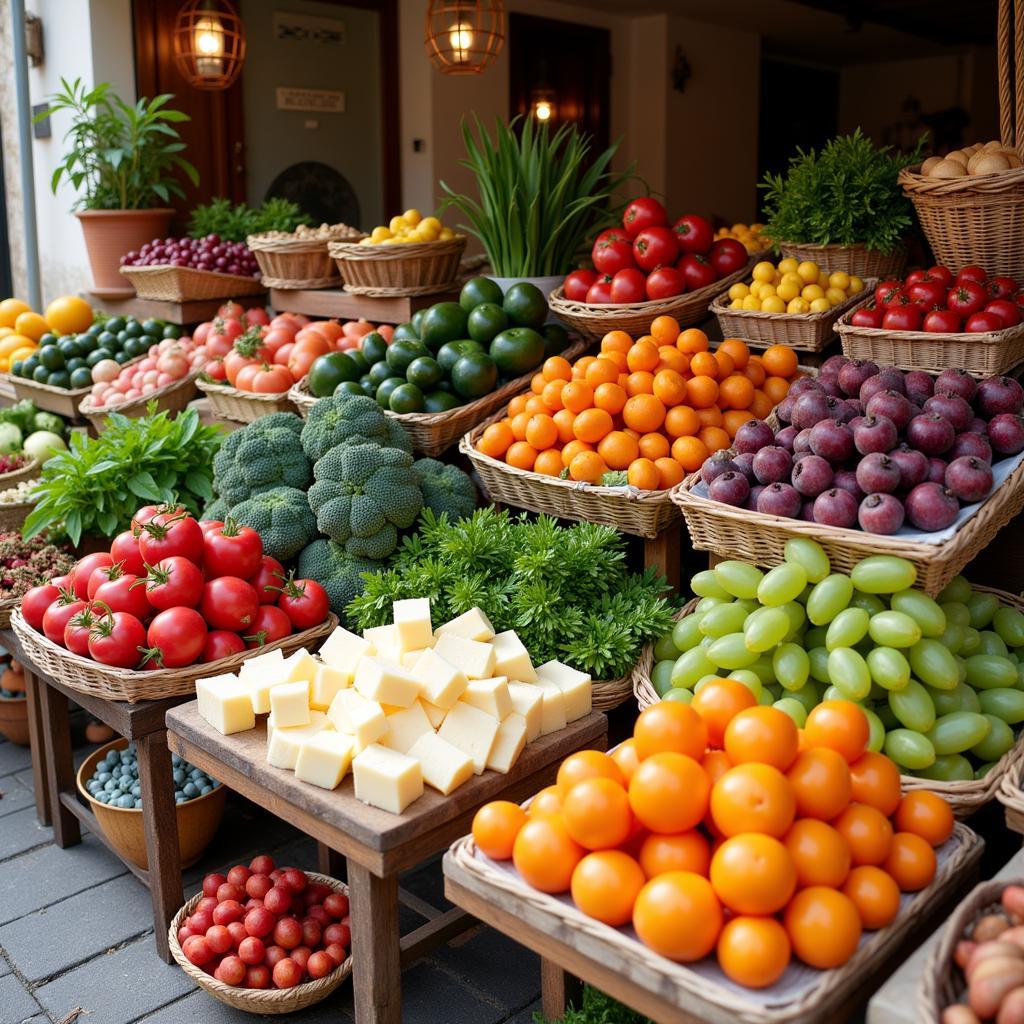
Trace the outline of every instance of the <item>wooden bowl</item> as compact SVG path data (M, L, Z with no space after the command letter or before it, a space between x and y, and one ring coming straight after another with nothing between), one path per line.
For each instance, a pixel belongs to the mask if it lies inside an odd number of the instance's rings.
M142 869L149 870L142 813L141 809L112 807L93 798L86 788L86 783L110 750L124 750L128 745L128 740L120 737L94 751L82 764L77 774L77 784L80 795L88 802L103 833L121 856ZM215 835L222 819L227 791L222 783L207 794L176 806L177 827L181 867L186 868L197 862Z
M20 746L29 746L29 732L27 714L27 699L23 696L14 698L0 697L0 733L13 743Z

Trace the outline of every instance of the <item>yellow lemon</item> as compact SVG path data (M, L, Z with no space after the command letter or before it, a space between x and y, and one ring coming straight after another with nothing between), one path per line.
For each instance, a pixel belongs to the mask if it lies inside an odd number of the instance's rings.
M815 313L825 312L832 307L828 299L823 296L821 296L810 301L810 312Z
M36 351L38 347L34 345L30 347L24 346L13 351L9 357L11 364L26 359Z
M413 227L417 226L421 221L422 218L420 213L416 208L411 208L402 213L402 219L406 225Z
M370 237L371 241L375 243L381 242L387 238L391 237L392 230L385 226L381 225L375 227L372 231Z
M791 283L797 286L798 290L804 287L805 283L798 274L792 271L787 271L782 276L781 281Z
M787 303L800 295L800 287L791 281L784 280L777 285L776 290L777 296Z
M452 240L455 236L454 231L448 227L443 227L437 239L444 241Z
M94 314L92 307L82 298L72 295L65 295L54 300L46 307L45 320L51 329L61 335L82 333L88 330L93 322Z
M392 233L396 233L403 229L406 226L401 215L396 215L391 218L388 225Z
M830 274L828 280L829 286L835 288L845 291L850 287L850 275L844 271L837 271Z
M752 274L754 280L761 282L769 282L775 279L775 267L770 261L761 261L754 266Z
M420 227L440 232L443 227L443 225L437 217L433 216L426 216L420 223Z
M825 296L829 301L831 305L837 305L846 301L848 296L846 291L838 287L829 287L825 292Z
M776 295L777 290L774 284L767 282L762 282L760 292L760 298L763 300L768 297L772 297Z
M728 294L730 299L741 299L750 293L750 288L745 284L741 282L737 282L730 287Z
M746 229L747 225L737 222L731 226L731 231L735 234L742 230Z
M789 301L786 308L787 313L794 314L807 314L810 310L810 305L806 299L798 296Z
M761 309L761 301L755 295L751 294L742 299L742 307L744 310L757 311Z
M849 282L848 291L851 295L861 293L864 289L864 283L862 279L855 275L850 275Z
M729 308L734 309L743 309L743 299L733 299L730 303Z
M8 335L15 333L13 327L0 327L0 340Z
M817 264L811 261L804 261L797 266L796 272L805 284L812 284L818 281L820 271Z
M50 330L48 323L42 316L37 313L30 311L21 313L15 321L15 329L17 333L25 336L36 342L46 333Z
M810 302L818 298L824 298L824 291L819 284L808 284L802 289L801 293L802 297L806 299Z
M772 295L762 301L761 308L763 312L779 314L786 312L786 303L777 295Z
M23 301L16 298L8 298L0 302L0 326L5 327L14 328L17 317L22 314L31 311L30 306Z

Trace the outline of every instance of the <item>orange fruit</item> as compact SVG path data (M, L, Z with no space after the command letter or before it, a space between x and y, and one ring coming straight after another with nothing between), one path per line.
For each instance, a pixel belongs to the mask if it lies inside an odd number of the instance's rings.
M724 421L723 412L715 405L713 404L705 408L700 408L694 409L700 423L701 429L711 426L719 427L723 426Z
M575 455L569 464L569 475L571 479L594 484L598 483L601 477L607 470L607 466L597 452L587 451Z
M573 424L574 435L579 440L592 444L596 443L606 436L613 428L613 421L611 415L604 410L595 408L588 408L577 414Z
M538 452L527 441L516 441L511 445L506 454L506 463L522 470L532 470L535 464Z
M725 752L721 750L708 750L701 762L713 785L728 771L733 767Z
M899 832L909 832L924 838L933 846L938 846L945 842L952 833L954 824L953 814L948 804L937 794L924 790L917 790L906 793L895 810L894 823Z
M689 871L707 877L711 859L709 843L699 831L693 830L673 835L662 835L653 833L646 837L640 847L638 858L647 879L672 871Z
M559 476L563 468L562 457L561 451L555 448L551 448L538 453L533 469L533 471L544 475Z
M768 398L772 402L773 406L778 404L787 396L790 386L790 382L784 378L775 376L763 377L761 383L753 382L755 387L759 387Z
M627 332L620 330L612 330L603 337L600 346L600 351L604 353L615 351L625 354L629 351L633 344L633 340Z
M749 833L729 838L719 845L712 857L709 877L715 893L726 908L737 914L769 915L781 909L788 902L796 888L797 872L790 854L782 842L771 836Z
M654 375L649 371L636 371L628 375L625 384L624 388L628 396L647 394L653 394L653 385Z
M16 319L14 325L15 333L29 338L34 342L38 342L41 337L50 330L50 326L42 315L30 310L19 314Z
M719 365L712 353L708 352L700 352L692 356L690 362L690 372L695 376L705 375L717 380L719 373Z
M627 358L625 354L619 351L611 350L613 351L602 352L601 357L614 363L619 370L620 376L626 372L628 368L627 363Z
M700 352L708 352L709 344L707 336L703 331L697 328L688 328L680 333L675 346L685 353L691 355Z
M571 881L571 895L577 907L585 914L614 927L630 923L636 899L647 880L639 864L626 853L616 850L606 850L587 854L575 867Z
M757 363L752 355L750 360L741 372L745 376L751 381L755 388L759 388L765 383L767 375L763 366L758 360Z
M727 431L721 427L715 426L707 426L702 428L698 436L711 453L731 447L732 440Z
M628 782L639 763L639 759L634 738L629 738L619 745L608 755L619 768L626 782Z
M892 877L902 892L909 892L919 891L931 883L936 871L936 855L928 841L920 836L910 832L898 832L893 835L890 852L882 868Z
M567 830L574 840L588 850L612 849L621 845L628 837L633 825L633 818L627 793L623 785L609 778L599 777L580 781L569 789L563 800L562 813Z
M551 411L545 403L540 395L532 395L527 401L524 411L531 416L539 414L547 415Z
M730 438L734 438L738 430L742 426L752 418L750 411L745 409L741 410L733 409L728 409L723 414L723 420L722 427L726 432Z
M686 374L689 368L689 357L680 351L672 345L662 345L659 349L659 362L655 372L665 369L670 369L682 374Z
M644 458L652 460L670 455L670 444L668 440L663 434L656 432L650 432L642 435L639 439L638 444L640 455ZM666 416L666 423L671 411Z
M534 448L539 451L547 449L555 445L559 440L558 429L552 417L547 414L535 414L530 417L526 427L526 441Z
M840 892L826 887L814 886L797 892L786 909L783 922L796 956L810 966L822 969L838 967L845 963L855 953L861 934L860 918L854 902Z
M702 717L691 706L673 701L655 703L641 711L634 725L634 738L638 756L641 761L659 752L671 752L683 754L698 761L702 758L707 747L708 729Z
M717 350L719 353L723 352L728 354L732 359L736 370L741 372L747 366L750 356L750 350L746 343L740 339L732 338L727 338L722 341Z
M608 382L597 386L594 393L594 404L596 408L601 409L612 415L619 413L623 409L628 397L625 389L616 383Z
M744 987L756 989L771 986L782 976L790 961L791 949L789 937L784 927L775 918L739 916L729 920L720 933L716 950L719 966L730 979Z
M677 405L667 411L664 423L664 430L671 437L675 438L683 436L695 436L700 430L702 425L696 412L689 405Z
M506 860L511 858L516 837L527 820L526 812L516 803L500 800L483 805L474 817L472 824L472 832L474 840L483 853L495 860Z
M637 441L630 435L622 431L612 430L603 437L598 445L598 452L612 470L625 470L639 457L639 447ZM580 415L585 416L601 410L593 410Z
M494 458L502 458L515 439L512 429L504 423L495 423L488 426L484 431L477 444L477 449L484 454Z
M548 410L555 412L563 409L562 396L562 392L567 383L560 378L552 380L546 385L541 394L541 399Z
M645 490L655 490L660 489L660 476L657 466L652 460L645 458L636 458L629 465L627 473L627 482L632 486Z
M657 430L664 422L666 410L664 404L655 395L637 394L628 399L622 411L623 420L627 426L643 434Z
M561 796L557 785L552 785L543 789L533 797L526 811L528 817L539 817L553 814L560 815L562 806Z
M849 766L851 782L851 800L875 807L888 817L894 815L901 801L901 784L899 770L893 761L883 754L867 751ZM948 806L939 798L943 808L948 812ZM952 826L952 816L950 812L950 829Z
M711 786L708 777L699 763L686 755L669 751L663 751L642 759L630 780L628 790L630 807L638 820L653 832L671 834L686 831L700 823L706 813Z
M7 298L0 301L0 326L14 329L18 317L24 313L31 312L31 307L23 301L15 298Z
M766 419L770 414L776 404L762 391L755 389L753 398L748 411L751 416L760 419Z
M719 388L720 397L724 401L727 408L734 410L744 410L748 409L754 398L755 391L754 386L748 378L740 374L732 374L725 377L721 382Z
M577 414L593 406L593 389L583 380L573 380L566 385L562 392L562 401L565 408Z
M894 920L899 910L900 900L900 889L891 876L883 869L872 865L862 865L852 869L842 887L842 891L854 904L858 912L863 928L867 930L875 930L884 927Z
M714 405L718 398L719 388L716 380L708 375L702 374L693 377L687 383L686 399L688 404L698 409L707 408Z
M615 362L600 355L587 369L584 380L594 389L605 383L613 383L617 381L619 369Z
M594 451L593 446L581 441L574 439L565 444L561 452L563 467L567 468L575 457L580 453Z
M674 486L681 482L684 476L683 467L671 457L660 457L654 461L659 474L659 489L666 489Z
M733 836L745 832L759 832L779 838L785 835L792 823L795 812L795 798L790 783L778 769L768 764L747 763L730 768L713 786L710 800L711 818L716 828L725 836Z
M627 365L630 372L643 371L653 371L658 364L659 360L658 348L654 341L649 339L641 339L634 344L627 354Z
M627 782L621 770L611 756L604 752L595 750L582 750L570 755L562 761L557 773L556 784L560 796L563 801L574 786L582 781L597 778L607 778L622 787Z
M527 884L546 893L561 893L569 890L573 871L586 852L570 836L560 815L553 814L529 819L518 832L513 847L513 864Z
M848 876L850 869L850 852L844 839L835 828L825 822L811 818L804 818L795 821L783 840L795 867L799 887L822 885L839 888Z
M586 370L596 357L592 356L584 356L579 359L573 364L572 377L573 380L581 380L585 379Z
M93 323L94 315L92 307L80 297L68 295L54 299L46 308L45 319L50 329L58 335L85 333Z
M532 414L525 410L512 417L511 422L511 430L516 441L523 441L526 437L526 428Z
M558 430L559 440L562 444L566 444L574 439L573 425L575 418L575 414L568 410L563 408L554 413L553 419Z
M720 349L714 353L717 370L715 375L719 381L723 381L727 377L733 374L735 370L735 364L728 352Z
M787 776L793 788L796 799L797 812L800 816L828 821L834 818L848 806L852 796L850 767L842 756L829 748L817 747L801 751L787 771Z
M680 871L662 874L647 882L636 898L633 914L633 926L642 942L657 953L677 962L690 962L702 959L713 949L722 928L723 916L721 905L708 880L692 872Z
M531 390L534 395L540 395L548 382L542 373L538 372L531 379Z
M851 803L832 823L835 828L845 839L850 850L852 865L870 864L882 865L889 855L892 846L893 828L888 819L877 809L865 804Z
M787 346L778 344L767 347L761 354L761 360L765 370L769 375L790 378L797 372L798 362L796 353Z
M542 373L549 382L557 379L568 381L572 379L572 368L568 361L562 356L551 356L544 361L542 368Z
M708 682L694 696L689 706L699 714L704 721L708 731L708 743L714 747L722 747L727 727L732 720L741 712L757 705L757 699L749 688L735 680L727 678Z
M867 718L859 707L851 702L839 700L828 700L821 703L809 713L803 730L808 747L825 746L837 751L851 764L863 754L869 740L869 728Z
M681 374L671 369L664 369L657 372L653 380L653 394L657 397L668 407L680 405L685 399L686 393L686 382Z
M770 765L784 772L791 766L797 755L798 745L797 728L792 718L776 708L769 706L754 706L741 710L732 718L724 732L724 748L734 765L750 762L757 762Z
M651 322L650 335L661 345L674 345L680 333L680 325L676 319L668 315L660 315Z
M528 395L522 394L516 396L508 402L507 415L509 419L513 419L517 415L525 411Z
M684 436L676 438L672 445L672 458L687 472L695 472L701 467L710 454L706 445L699 437Z

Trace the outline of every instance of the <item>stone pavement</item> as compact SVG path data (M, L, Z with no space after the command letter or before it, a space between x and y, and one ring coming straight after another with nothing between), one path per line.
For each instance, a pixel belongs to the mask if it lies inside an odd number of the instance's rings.
M62 851L53 844L51 830L36 824L28 751L0 739L0 1024L271 1024L282 1017L253 1017L225 1006L198 990L176 965L166 965L155 955L149 893L123 865L87 832L81 845ZM539 961L535 956L488 927L478 927L403 972L403 1022L415 1024L529 1024L539 1004ZM203 873L250 860L258 852L269 852L277 862L314 870L316 866L315 843L280 821L232 795L219 834L199 864L185 872L186 898L198 890ZM325 1002L286 1019L304 1024L342 1024L353 1020L351 982L347 982ZM439 858L402 878L404 886L435 906L445 910ZM418 915L402 906L403 931L424 923ZM72 719L75 738L82 741L85 720L78 714ZM94 748L80 741L76 750L76 765Z

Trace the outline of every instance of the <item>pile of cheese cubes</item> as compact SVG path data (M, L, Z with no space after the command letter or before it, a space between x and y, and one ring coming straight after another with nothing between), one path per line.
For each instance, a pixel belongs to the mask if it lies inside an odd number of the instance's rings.
M256 715L267 714L267 761L276 768L293 770L299 780L331 790L339 786L351 767L356 798L397 815L423 793L424 783L445 795L485 769L508 773L529 741L563 728L591 711L591 677L554 660L535 668L528 651L512 629L497 635L486 615L476 607L433 630L428 598L395 601L392 624L367 629L362 637L338 627L315 656L302 649L285 659L278 649L246 660L238 673L197 680L198 714L224 735L255 728Z

